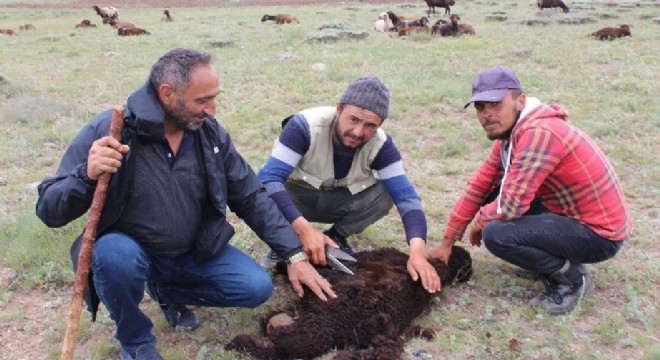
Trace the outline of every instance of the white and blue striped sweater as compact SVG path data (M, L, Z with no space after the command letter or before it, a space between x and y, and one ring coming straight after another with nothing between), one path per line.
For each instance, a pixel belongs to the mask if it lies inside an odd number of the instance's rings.
M289 176L310 147L311 135L307 121L301 114L295 114L285 125L279 137L279 144L273 149L272 153L258 174L258 178L265 186L269 195L276 203L288 221L292 222L301 215L285 189L283 184ZM403 170L401 155L395 145L389 133L387 139L370 165L372 170L376 171L394 202L403 221L407 240L418 237L426 240L427 226L426 221L419 196ZM353 160L355 150L334 145L334 167L336 179L341 179L347 175Z

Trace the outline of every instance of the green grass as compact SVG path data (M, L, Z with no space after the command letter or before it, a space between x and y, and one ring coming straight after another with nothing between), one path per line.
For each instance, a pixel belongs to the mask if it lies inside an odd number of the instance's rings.
M476 28L477 36L447 39L417 34L405 40L369 30L380 12L391 9L398 14L421 16L427 8L420 2L407 6L367 4L296 6L278 6L277 12L293 12L302 24L281 26L258 21L264 13L276 8L246 7L170 8L175 23L161 23L161 9L122 8L120 17L152 32L151 36L120 38L113 29L103 26L91 9L36 10L1 8L0 27L15 29L29 21L37 30L21 31L16 37L0 36L0 75L8 81L0 84L0 175L7 183L0 187L0 267L13 267L20 275L9 289L0 290L0 310L8 305L17 290L62 288L72 282L68 247L82 229L84 218L61 229L47 229L34 215L37 183L55 171L60 157L81 126L99 112L124 101L127 95L146 80L150 67L159 56L177 46L213 52L222 84L217 116L251 166L257 171L268 157L282 118L310 106L334 105L349 81L359 76L378 75L392 90L390 117L383 125L404 155L406 171L416 187L428 215L430 247L440 239L451 208L469 177L487 154L490 145L471 110L462 107L470 94L470 82L475 73L492 65L508 65L518 73L528 94L567 107L572 122L592 135L610 157L620 177L635 224L635 235L615 259L590 267L598 288L575 314L556 318L525 304L540 288L539 284L511 276L511 269L482 248L470 248L476 266L472 282L450 290L419 323L436 328L439 336L431 342L416 340L406 345L408 355L422 349L435 358L580 359L657 358L659 251L660 149L657 142L660 128L658 26L651 19L660 16L657 1L647 1L627 12L593 2L596 10L574 10L570 13L593 18L597 23L566 25L555 21L569 15L550 11L539 14L532 2L465 1L451 9ZM171 358L236 359L221 348L234 334L259 331L255 319L293 298L287 282L278 278L275 298L257 309L197 309L205 325L193 334L173 333L150 302L145 309L154 319L160 349ZM406 250L403 228L395 210L352 240L359 250L390 245ZM100 359L116 356L116 344L111 341L114 326L104 312L95 325L85 324L84 357ZM367 39L329 42L305 42L322 25L339 24L356 31L369 31ZM237 231L233 244L258 259L267 249L244 224L232 217ZM603 42L586 37L591 31L622 23L632 24L633 37ZM508 22L485 22L485 14L506 10ZM57 336L49 333L49 359L58 357ZM89 18L100 28L74 31L74 24ZM0 324L9 323L25 315L14 311L0 315ZM522 26L522 20L551 19L548 26ZM617 14L617 19L600 19L602 13ZM317 63L326 64L326 71L314 70ZM0 0L0 6L17 1ZM60 331L62 322L51 327Z

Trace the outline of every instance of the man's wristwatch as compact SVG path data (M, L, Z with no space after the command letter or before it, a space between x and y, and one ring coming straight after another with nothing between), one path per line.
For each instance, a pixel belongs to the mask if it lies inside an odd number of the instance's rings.
M297 262L304 261L308 261L308 257L304 251L300 251L292 255L285 260L285 261L287 265L291 265Z

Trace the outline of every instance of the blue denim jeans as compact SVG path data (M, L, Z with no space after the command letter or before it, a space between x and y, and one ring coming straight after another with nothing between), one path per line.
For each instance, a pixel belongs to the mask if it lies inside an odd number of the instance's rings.
M147 282L160 303L218 307L255 307L265 302L272 295L273 287L270 275L251 258L234 247L228 244L219 255L200 265L195 262L191 253L174 258L169 258L155 255L146 250L135 240L124 233L110 232L97 239L94 249L92 259L93 280L99 297L117 326L116 337L125 351L133 352L142 344L155 343L156 339L151 332L153 323L139 308Z
M520 218L510 221L495 220L487 224L483 230L482 239L487 249L496 256L510 263L528 270L543 274L551 274L561 269L567 259L573 264L600 262L612 258L623 245L623 241L612 241L599 236L587 226L573 219L547 211L538 213L524 215Z

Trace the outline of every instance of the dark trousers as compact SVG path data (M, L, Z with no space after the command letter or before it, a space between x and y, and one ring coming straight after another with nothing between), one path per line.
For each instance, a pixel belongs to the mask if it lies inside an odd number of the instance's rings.
M483 230L482 240L487 249L496 256L510 263L525 269L543 274L550 274L562 269L567 259L572 264L600 262L612 258L623 245L623 241L613 241L602 237L593 232L589 227L573 219L553 213L543 206L539 200L535 199L529 211L520 218L509 221L498 220L490 222ZM568 279L573 281L578 279Z
M325 190L318 190L297 182L290 181L284 182L288 193L302 214L308 221L327 224L332 224L338 234L345 237L359 233L387 214L393 206L393 201L381 181L357 194L353 195L347 188L341 187Z

